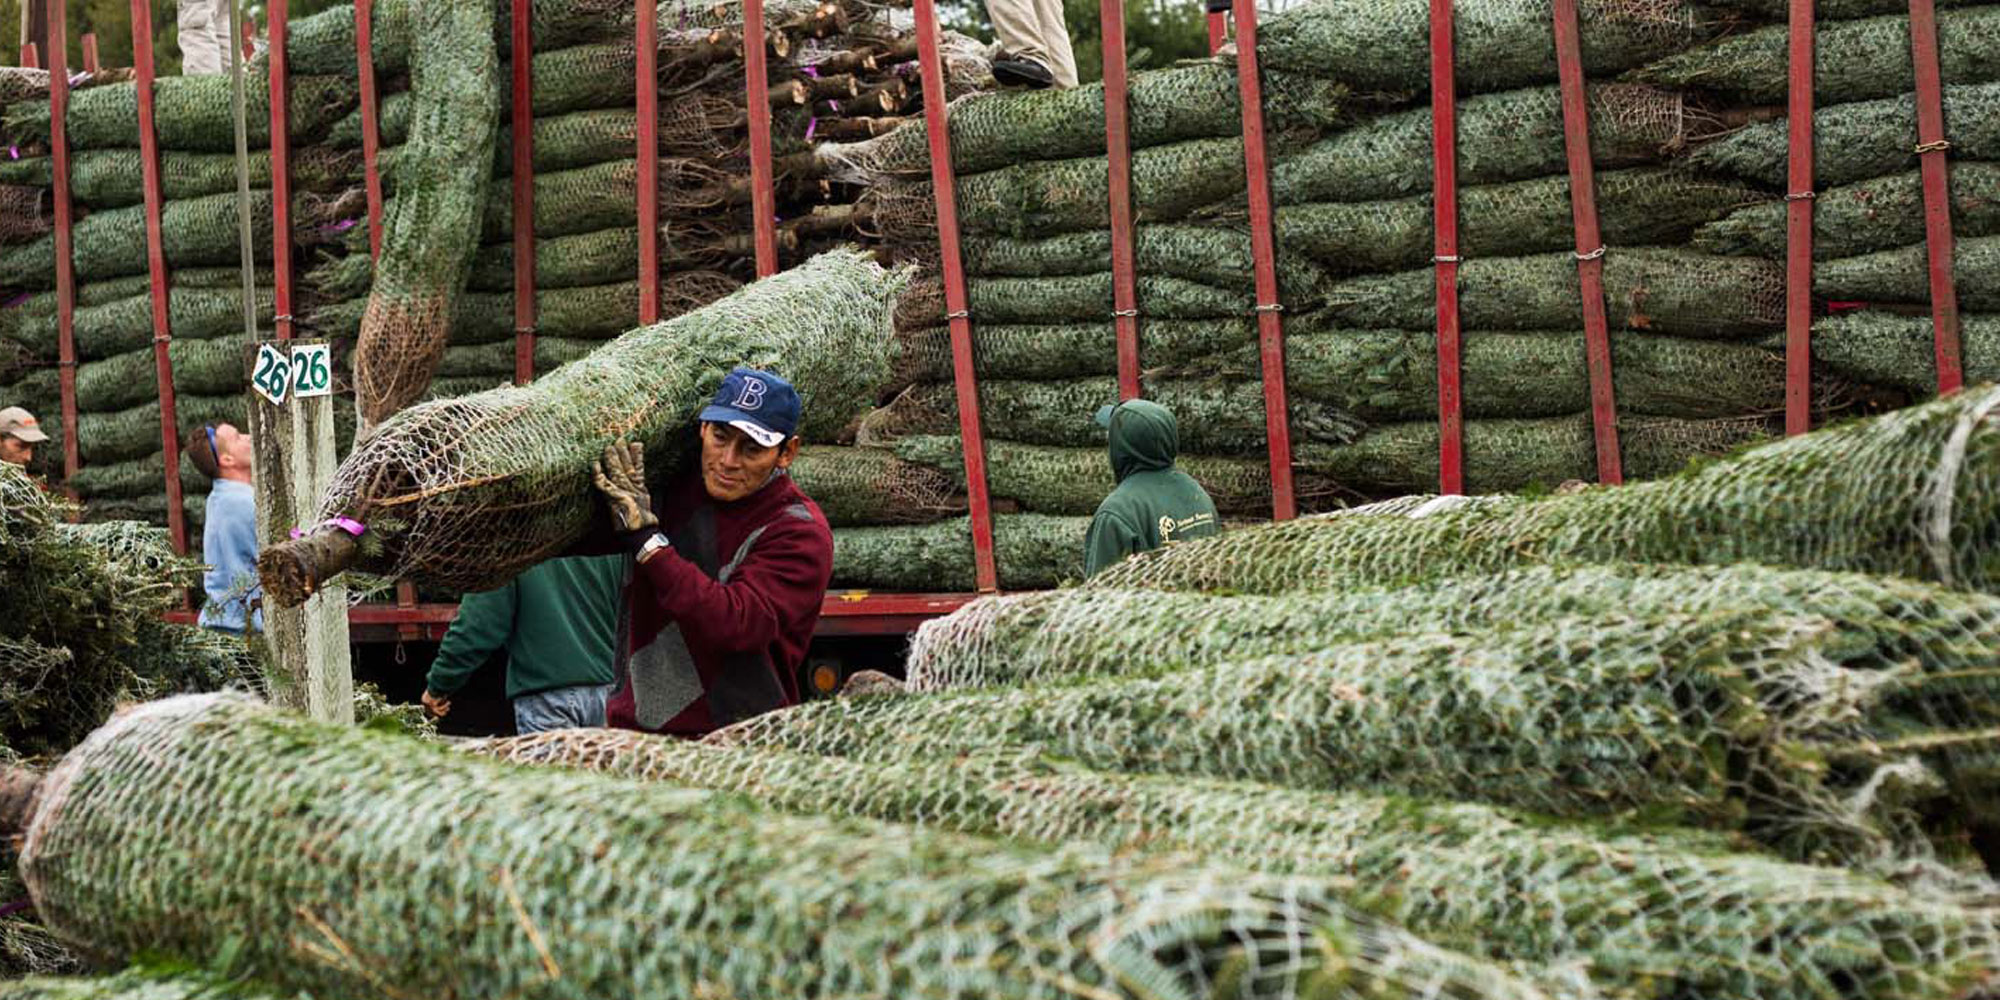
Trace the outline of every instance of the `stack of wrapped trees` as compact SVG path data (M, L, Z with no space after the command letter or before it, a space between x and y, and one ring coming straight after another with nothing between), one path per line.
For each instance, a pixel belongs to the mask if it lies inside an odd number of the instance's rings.
M1783 5L1585 1L1581 30L1622 464L1629 478L1652 478L1772 435L1784 406L1785 208L1785 77ZM1273 15L1260 33L1295 471L1305 505L1437 488L1439 447L1428 23L1424 7L1323 0ZM978 96L954 107L950 125L974 349L995 494L1034 512L1083 514L1112 484L1093 410L1118 396L1101 89ZM1457 126L1466 487L1475 492L1511 491L1597 477L1574 229L1549 9L1542 3L1459 4ZM1133 75L1130 93L1139 355L1145 394L1175 410L1190 473L1208 484L1225 513L1252 514L1269 504L1261 376L1235 68L1219 59ZM1820 12L1818 297L1884 307L1818 322L1812 402L1817 419L1930 391L1933 386L1907 18L1891 0L1864 0ZM874 462L957 487L963 472L945 436L958 431L925 132L920 122L838 155L848 176L870 184L869 210L890 249L930 273L898 311L898 396L857 429ZM1983 57L2000 29L2000 8L1964 6L1940 15L1962 303L1975 311L1990 294L1996 200L1984 156L1996 141L1999 64ZM1966 318L1968 379L1982 377L1985 320ZM877 516L908 516L912 506L869 497Z
M166 520L160 394L157 384L136 85L128 80L75 88L66 114L75 288L74 337L79 468L66 484L86 500L87 517ZM183 427L206 421L244 422L246 312L267 326L273 314L268 267L272 255L268 88L261 73L245 77L251 194L247 211L258 268L252 309L245 309L231 81L227 76L159 78L154 93L162 191L161 236L169 278L169 317L177 417ZM49 100L45 82L0 107L0 142L19 147L25 156L0 162L0 200L34 206L33 217L9 214L0 227L0 405L24 405L35 411L53 440L38 450L39 469L60 477L62 466L60 368ZM358 158L321 143L328 129L357 106L354 82L334 75L295 75L290 102L293 237L298 246L337 244L346 221L361 209L361 190L347 178ZM205 484L185 460L181 472L190 524L199 525Z
M633 5L615 0L571 0L536 5L531 73L537 373L548 372L638 324L640 302ZM719 298L755 276L741 8L669 1L657 7L660 315L675 316ZM772 110L780 266L790 266L859 234L852 204L860 189L832 182L812 143L867 138L886 131L920 108L908 14L855 3L788 2L766 7L769 92L759 96ZM515 375L513 137L508 104L492 152L476 224L478 237L428 394L435 398L488 388ZM380 111L381 170L391 227L412 175L412 121L421 119L419 87L410 86L414 4L393 0L374 6L373 59L385 92ZM363 312L373 282L364 226L349 233L349 253L314 272L328 299L307 318L317 335L363 339ZM355 63L353 9L339 6L296 24L289 52L298 67L352 74ZM984 57L962 39L950 39L948 88L955 93L991 84ZM511 77L507 10L502 4L495 27L502 97ZM363 134L358 112L333 128L332 142L359 150Z

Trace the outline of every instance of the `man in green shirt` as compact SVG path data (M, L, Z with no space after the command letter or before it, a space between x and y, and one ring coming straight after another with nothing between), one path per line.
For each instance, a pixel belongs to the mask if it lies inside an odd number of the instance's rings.
M1156 549L1169 542L1214 536L1221 528L1213 502L1196 480L1174 467L1178 452L1178 425L1170 410L1155 403L1137 399L1099 409L1095 419L1109 431L1109 455L1117 486L1099 506L1086 537L1086 575L1093 575L1133 554Z
M493 652L504 647L508 655L507 693L513 704L519 734L555 729L605 726L606 701L611 691L617 615L627 559L621 555L554 558L538 565L498 589L465 595L429 672L422 703L440 718L450 712L450 699Z

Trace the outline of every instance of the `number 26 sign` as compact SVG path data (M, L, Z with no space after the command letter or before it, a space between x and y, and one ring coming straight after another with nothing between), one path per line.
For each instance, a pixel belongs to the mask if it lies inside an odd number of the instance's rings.
M322 343L293 346L286 348L268 342L259 346L250 383L258 393L275 405L283 404L288 397L306 398L331 394L330 346Z

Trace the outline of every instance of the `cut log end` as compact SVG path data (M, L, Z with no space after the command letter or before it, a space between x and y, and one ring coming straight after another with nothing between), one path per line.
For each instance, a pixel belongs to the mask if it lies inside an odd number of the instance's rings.
M295 607L301 605L330 579L349 568L360 554L356 538L339 528L321 528L315 532L268 547L259 557L258 570L265 601L279 607Z
M42 781L42 774L27 768L0 765L0 837L17 837L24 834L33 816L35 800Z

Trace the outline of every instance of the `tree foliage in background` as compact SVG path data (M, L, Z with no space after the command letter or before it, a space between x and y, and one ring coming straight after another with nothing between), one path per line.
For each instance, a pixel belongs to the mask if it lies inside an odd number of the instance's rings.
M1201 0L1125 0L1125 23L1129 69L1161 67L1180 59L1199 58L1208 55L1205 12ZM1098 0L1064 0L1065 19L1070 33L1080 83L1091 83L1102 78L1102 38ZM995 37L983 2L949 3L941 12L949 27L989 42Z

